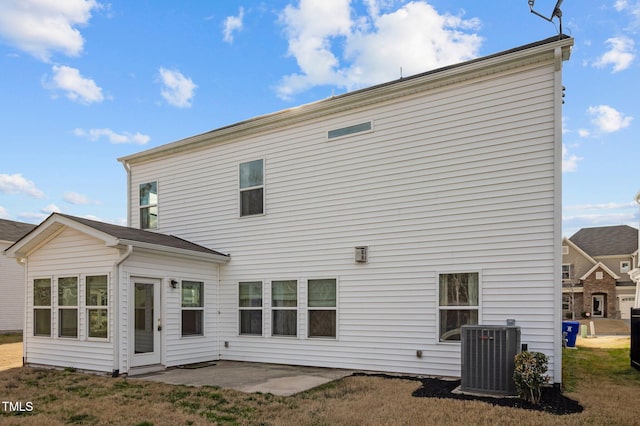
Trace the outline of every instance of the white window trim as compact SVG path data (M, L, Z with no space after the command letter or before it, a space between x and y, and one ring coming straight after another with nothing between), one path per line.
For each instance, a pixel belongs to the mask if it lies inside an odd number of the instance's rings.
M30 296L32 301L31 312L32 323L30 333L31 337L47 339L55 338L57 329L57 326L54 331L54 276L39 276L31 279L31 294ZM49 280L50 284L50 305L35 305L34 291L35 291L35 280ZM35 315L35 309L49 309L50 313L50 324L49 336L35 334L35 324L36 320Z
M81 307L82 297L84 297L84 292L82 288L84 284L84 279L81 283L80 275L68 274L70 275L60 275L55 277L55 308L56 312L55 325L55 338L66 340L83 340L83 331L80 327L81 319ZM76 305L73 306L69 305L60 305L59 294L59 280L62 278L76 278ZM76 309L76 337L61 336L60 323L60 311L64 309Z
M440 271L436 272L435 277L436 299L435 298L436 310L436 319L435 338L436 344L447 345L460 345L462 341L440 341L440 310L458 310L462 308L470 310L477 310L478 314L478 324L482 324L483 321L482 316L482 299L483 277L483 270L447 270L445 271ZM439 276L443 274L459 274L462 273L478 273L478 306L445 306L441 307L439 303L440 298L439 296L440 292L439 285Z
M158 179L146 181L138 184L138 193L137 191L138 199L138 213L139 229L146 230L155 230L159 229L160 225L160 210L159 206L160 196L160 183ZM153 183L154 181L156 184L156 192L157 201L155 204L141 205L140 202L140 186L149 183ZM142 209L145 208L154 207L154 205L157 209L156 224L156 228L142 228L142 223L141 219Z
M244 218L259 217L267 215L266 214L266 157L261 157L259 158L255 158L251 160L242 161L237 163L237 194L238 218ZM260 185L244 188L240 188L240 166L243 164L258 160L262 160L263 169L262 172L262 185ZM242 215L242 192L252 190L259 189L262 188L262 213L246 215Z
M204 280L200 279L180 279L180 339L186 339L201 338L206 336L206 319L205 308L206 304L205 299L205 291L206 285ZM201 292L202 306L192 307L186 307L182 306L182 288L185 281L201 283ZM182 311L202 311L202 317L201 319L202 323L202 334L196 334L184 335L182 328Z
M621 261L620 264L620 273L628 273L631 269L631 262L629 261ZM626 268L622 266L625 264L627 265Z
M301 307L301 280L297 279L273 279L269 281L269 313L270 311L269 320L269 336L278 339L299 339L301 335L300 317ZM273 307L273 282L277 282L280 281L296 281L296 307ZM273 310L288 310L296 312L296 335L273 335ZM264 306L264 299L263 304Z
M86 332L86 340L91 341L106 342L110 341L112 332L111 315L111 298L110 273L91 273L83 275L84 296L82 300L83 301L86 327L85 334ZM86 278L90 276L107 276L107 306L95 305L87 305L86 302L86 285L87 287ZM89 312L92 309L102 309L106 310L107 320L107 338L93 337L89 336L90 319Z
M568 266L569 268L569 276L568 278L564 278L564 272L561 268L561 276L563 281L570 281L571 279L571 265L573 264L568 263L564 263L563 262L562 267Z
M237 316L236 320L237 328L237 332L236 336L244 338L265 338L265 288L266 286L264 280L257 279L255 280L242 280L237 282L236 289L236 294L235 298L237 307ZM258 281L261 285L261 296L262 306L258 307L239 307L240 283L258 283ZM241 311L245 310L257 310L261 311L262 323L261 334L255 334L241 333L240 325Z
M340 286L338 277L325 276L323 277L311 277L304 280L304 288L306 296L304 309L306 321L305 327L305 333L304 337L309 340L318 341L326 340L327 341L334 341L339 340L339 286ZM309 280L324 280L326 279L333 279L336 283L336 303L335 307L309 307L309 288L308 284ZM310 323L309 310L332 310L336 312L336 322L335 337L326 337L322 336L314 337L309 336L309 331Z

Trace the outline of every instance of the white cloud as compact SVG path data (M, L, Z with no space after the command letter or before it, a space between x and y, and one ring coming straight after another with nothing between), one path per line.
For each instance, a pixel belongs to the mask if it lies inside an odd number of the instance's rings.
M0 5L0 38L4 39L7 43L43 61L48 62L53 52L60 52L68 56L77 56L83 51L84 39L76 27L86 25L90 20L92 10L102 7L96 0L1 0Z
M7 194L21 194L28 195L35 198L44 198L44 193L36 187L34 183L26 179L20 174L15 174L11 175L5 174L0 174L0 192Z
M614 7L618 12L625 10L628 6L628 1L624 0L617 0L614 5Z
M10 215L9 215L7 210L4 207L0 206L0 219L10 219Z
M590 131L586 129L579 129L578 131L578 135L583 138L589 137L590 135Z
M60 213L61 211L59 207L54 204L49 204L49 205L45 207L40 210L41 212L47 214L56 213Z
M98 201L93 201L86 196L75 192L66 192L63 196L63 200L68 203L75 205L100 204Z
M240 7L238 16L230 16L225 19L223 25L223 38L224 42L233 43L234 33L243 29L244 8Z
M107 139L112 144L137 144L142 145L146 144L151 140L150 136L142 134L138 132L134 133L125 132L117 133L109 128L93 129L85 130L81 128L76 128L74 131L75 136L84 137L92 141L96 141L103 137Z
M633 117L627 116L611 107L606 105L600 105L596 106L590 106L587 112L592 118L592 122L601 132L610 133L618 131L627 127L631 124Z
M288 5L281 14L280 21L284 25L289 45L289 55L296 59L300 72L285 76L276 89L280 98L287 98L317 85L334 85L348 90L395 79L401 75L406 76L470 59L477 56L482 40L478 35L466 32L478 29L480 24L479 20L439 13L425 1L416 1L408 3L396 10L384 13L393 2L387 1L364 0L368 14L361 16L353 16L350 0L334 0L319 2L311 0L300 0L297 6Z
M194 95L194 91L197 87L190 78L186 77L180 72L176 70L169 70L161 67L159 70L161 81L163 85L161 92L162 97L171 105L181 108L190 107L192 99Z
M629 68L635 57L634 48L634 41L627 37L622 36L609 39L605 42L611 46L610 50L604 53L594 64L595 67L600 68L604 68L609 65L613 65L612 74Z
M86 104L97 102L102 102L104 98L101 87L100 89L93 80L83 77L80 73L78 69L66 66L61 66L55 65L52 69L54 74L52 78L44 83L44 87L54 90L64 90L68 99L81 103Z
M562 150L562 172L574 172L577 170L578 162L582 160L582 158L575 155L569 155L568 148L563 143Z

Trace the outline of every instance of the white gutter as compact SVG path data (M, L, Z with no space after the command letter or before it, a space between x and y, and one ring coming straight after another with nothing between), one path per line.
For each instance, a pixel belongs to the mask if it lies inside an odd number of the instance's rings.
M113 294L118 296L114 304L112 300L112 315L116 320L117 324L114 328L112 336L114 344L114 349L113 376L120 372L120 349L121 351L119 336L120 327L123 325L120 322L121 316L119 312L120 290L121 285L120 280L121 275L120 272L120 266L133 252L133 245L128 245L125 252L115 261L113 269L115 277L113 281Z

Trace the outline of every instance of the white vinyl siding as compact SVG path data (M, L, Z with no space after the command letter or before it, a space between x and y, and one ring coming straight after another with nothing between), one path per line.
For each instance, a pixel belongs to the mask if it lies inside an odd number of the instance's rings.
M13 244L10 242L0 241L0 275L0 307L0 332L7 331L21 331L23 328L25 314L24 310L25 294L25 268L14 259L2 255L3 251Z
M103 242L71 229L66 229L59 233L55 237L29 256L27 267L27 311L25 329L26 362L35 365L42 364L86 370L110 372L117 368L114 364L114 349L112 339L94 339L89 337L88 312L86 302L86 277L102 275L109 277L112 273L114 263L120 254L117 249L106 247ZM32 313L34 304L34 280L51 276L52 284L52 313L51 317L52 331L51 337L34 336L34 317ZM60 278L77 277L77 300L74 306L60 305L58 282ZM77 337L59 337L60 309L72 309L77 311ZM114 326L114 317L110 314L106 327L111 330ZM112 286L107 286L108 300L113 300L114 295Z
M562 147L556 129L556 86L552 62L507 71L386 101L233 140L224 140L196 150L131 164L131 188L153 175L162 176L163 220L159 230L232 254L232 262L220 269L220 338L230 344L220 348L221 359L284 363L450 376L460 375L460 346L438 344L438 271L482 271L482 323L498 325L515 318L530 349L549 354L551 375L560 358L556 351L554 306L559 303L555 286L561 267L555 256L560 240L556 227L558 199L556 158ZM258 338L238 334L238 282L254 279L264 281L264 330L271 331L270 282L292 277L301 282L309 277L337 276L339 305L337 339L307 339L308 328L306 285L299 285L297 338ZM250 157L266 159L265 180L269 182L269 214L259 221L240 220L237 213L237 165ZM374 119L376 131L327 144L326 131ZM353 253L356 246L369 246L368 264L355 263ZM425 356L417 359L415 350L422 350Z

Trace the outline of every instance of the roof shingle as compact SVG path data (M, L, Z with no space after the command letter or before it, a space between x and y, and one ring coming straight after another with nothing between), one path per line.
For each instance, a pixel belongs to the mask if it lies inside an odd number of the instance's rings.
M572 236L569 239L584 251L591 256L624 255L629 255L635 252L638 248L638 229L623 224L618 226L612 226L588 228L582 228Z

